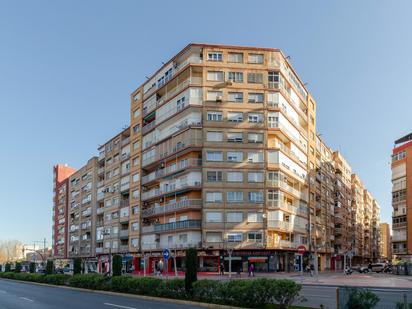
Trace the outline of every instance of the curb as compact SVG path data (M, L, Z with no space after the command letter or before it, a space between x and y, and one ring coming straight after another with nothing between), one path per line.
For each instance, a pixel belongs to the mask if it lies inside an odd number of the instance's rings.
M215 304L205 303L193 301L174 299L157 297L141 295L132 294L117 292L97 290L93 290L81 288L73 287L62 285L56 285L34 282L18 280L4 278L0 278L0 280L23 283L28 284L51 287L67 289L77 291L93 293L114 296L119 296L133 298L137 299L154 301L168 303L197 306L199 307L217 309L248 309L243 307L236 307L232 306Z

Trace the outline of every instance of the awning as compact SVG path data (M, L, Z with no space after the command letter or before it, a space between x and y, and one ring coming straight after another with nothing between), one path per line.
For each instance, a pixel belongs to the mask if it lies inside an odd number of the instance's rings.
M248 257L249 262L265 263L267 259L267 257Z

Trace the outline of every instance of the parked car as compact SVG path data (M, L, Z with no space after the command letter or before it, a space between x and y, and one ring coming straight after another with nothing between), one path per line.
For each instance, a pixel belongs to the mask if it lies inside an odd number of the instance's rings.
M385 268L385 263L375 263L371 265L371 271L379 273L383 271Z
M369 271L369 270L368 266L360 266L358 270L360 274L361 273L368 273Z
M73 275L73 271L72 269L68 267L64 267L63 270L63 274L72 275Z

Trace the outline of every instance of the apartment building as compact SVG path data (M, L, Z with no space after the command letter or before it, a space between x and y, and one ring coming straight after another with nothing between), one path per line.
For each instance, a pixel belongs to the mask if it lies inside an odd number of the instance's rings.
M53 168L53 216L52 239L52 253L55 258L66 259L67 257L68 224L67 218L68 214L69 186L69 178L76 170L66 165L57 164Z
M98 148L99 153L97 169L96 212L96 246L95 250L98 257L98 269L101 273L109 271L110 258L112 254L120 253L125 254L129 252L129 209L130 171L130 128L128 127Z
M343 156L326 145L316 132L316 103L282 52L278 49L204 44L189 44L151 76L131 94L129 127L99 147L96 170L96 201L95 231L95 252L98 258L98 271L107 272L111 254L118 253L124 255L126 263L133 263L135 271L140 271L144 264L150 273L162 256L162 250L168 248L176 258L177 269L184 267L184 250L189 247L198 248L200 269L204 271L218 271L222 262L228 270L228 256L231 256L232 270L247 269L252 262L257 271L288 271L299 270L301 258L306 265L316 253L319 270L343 268L342 260L351 251L355 236L352 206L352 171ZM302 256L297 253L298 246L304 246L308 252ZM363 255L362 247L364 239L363 233L360 238L359 256ZM175 266L169 260L169 269Z
M68 216L68 258L73 258L80 257L87 261L85 264L89 270L96 270L97 260L95 259L96 255L95 249L96 243L96 224L97 196L96 186L98 179L97 173L98 169L98 157L92 157L87 164L72 174L69 178L69 193Z
M380 256L383 260L392 261L391 242L390 227L388 223L381 223L380 226Z
M411 186L408 181L412 175L412 134L409 134L395 141L395 145L392 154L392 163L391 167L392 171L392 204L393 208L392 219L392 251L395 258L403 261L412 262L412 229L408 227L412 221L412 211L410 210L412 203L412 191Z

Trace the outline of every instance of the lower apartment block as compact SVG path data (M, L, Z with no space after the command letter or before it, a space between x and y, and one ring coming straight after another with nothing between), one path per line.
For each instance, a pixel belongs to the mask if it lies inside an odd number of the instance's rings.
M319 269L342 269L346 263L371 261L379 258L378 234L379 224L379 207L340 153L332 150L316 134L316 103L282 52L278 49L204 44L189 44L132 93L130 108L130 126L99 148L99 156L95 161L95 183L91 184L96 193L92 198L91 227L95 227L90 235L90 253L94 254L97 271L107 272L111 254L123 254L125 271L142 272L144 264L148 273L152 272L167 247L176 258L176 265L179 270L184 268L185 249L192 246L198 249L200 270L218 272L222 263L227 271L230 257L233 271L246 270L252 262L257 271L298 271L302 258L304 265L312 263L316 255ZM305 250L303 256L297 253L298 246ZM168 269L172 270L175 264L170 260Z

